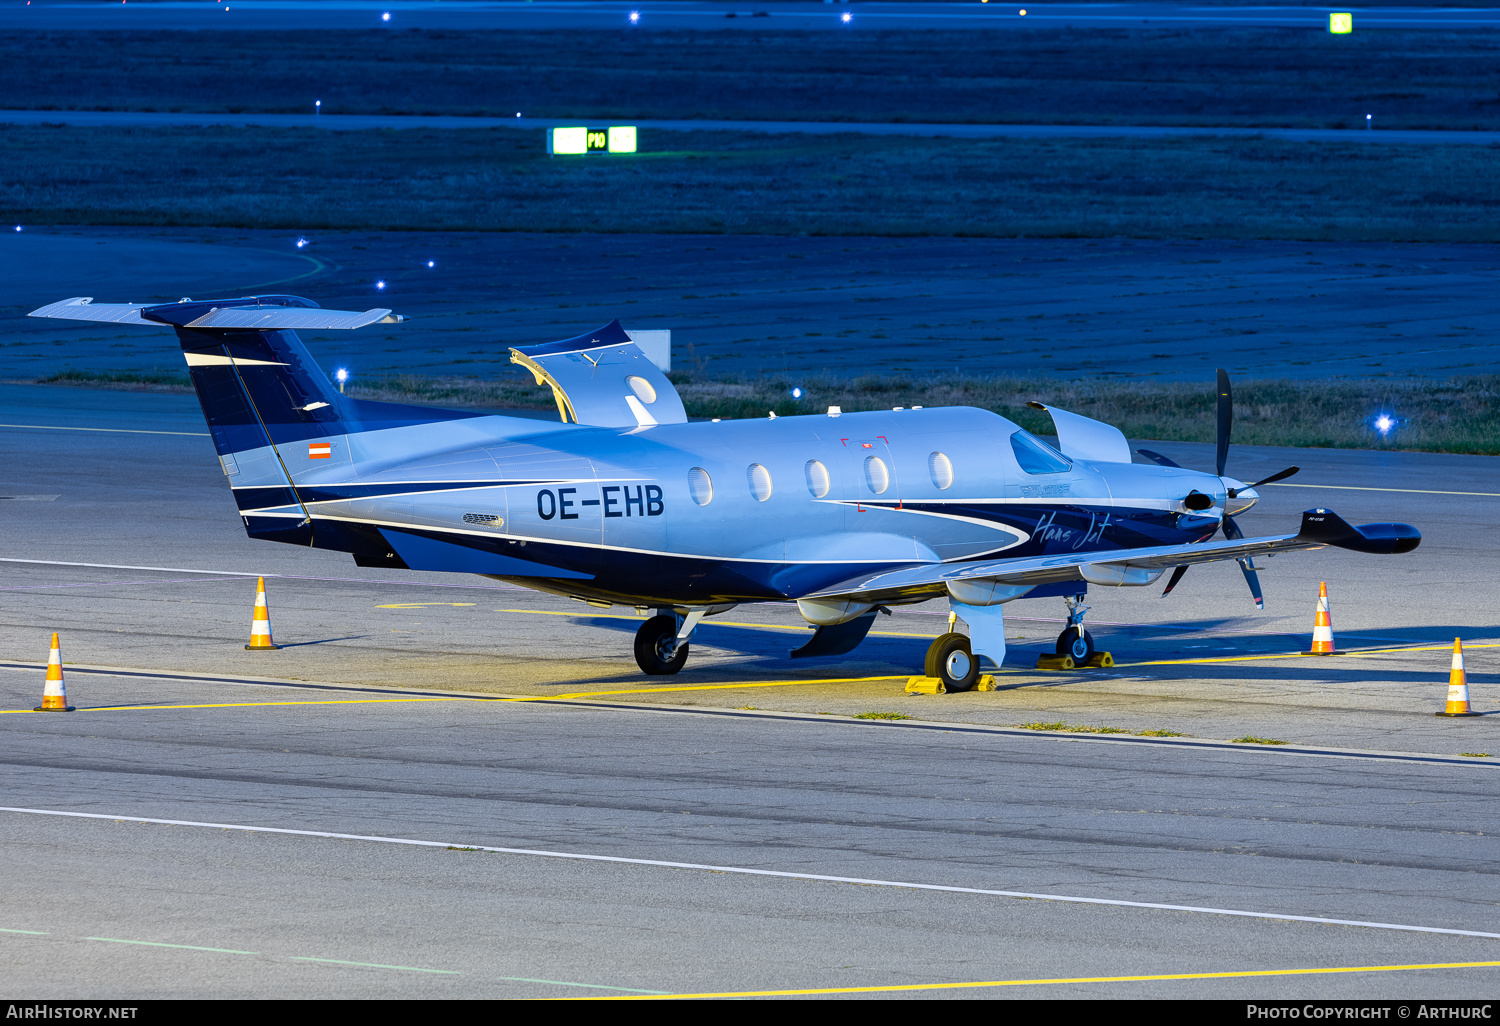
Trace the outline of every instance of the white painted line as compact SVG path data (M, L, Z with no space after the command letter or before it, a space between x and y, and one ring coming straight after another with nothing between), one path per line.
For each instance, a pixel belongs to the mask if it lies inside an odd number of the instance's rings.
M1296 488L1313 488L1323 490L1349 490L1369 492L1384 492L1404 494L1430 494L1460 496L1500 497L1500 493L1461 491L1453 491L1360 486L1339 486L1299 483L1273 483L1267 487Z
M1244 910L1004 890L759 869L535 849L488 846L463 843L234 824L1 806L0 811L44 816L104 820L370 842L444 849L455 849L537 857L712 872L717 873L998 897L1055 901L1065 903L1207 914L1281 921L1357 927L1404 932L1500 939L1500 933Z
M193 432L137 429L107 428L25 424L0 424L0 428L48 430L97 432L104 433L129 433L155 435L183 436L196 437L210 437L207 432Z
M447 588L482 590L526 591L530 589L509 585L480 585L439 583L416 579L408 581L284 574L265 571L244 572L201 569L91 563L4 557L0 557L0 563L10 563L104 569L117 569L171 573L216 575L230 577L261 577L291 580L300 580ZM466 576L455 572L454 576Z
M149 566L106 564L0 557L0 562L89 568L118 569L174 573L187 573L242 577L263 576L270 577L281 576L275 574L260 572L238 572L198 569L172 568Z

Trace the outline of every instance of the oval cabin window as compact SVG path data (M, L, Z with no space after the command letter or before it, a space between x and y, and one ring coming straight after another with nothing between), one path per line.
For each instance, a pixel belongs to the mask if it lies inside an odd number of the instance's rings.
M700 467L693 467L688 473L688 484L690 496L695 503L701 506L707 505L713 499L713 487L711 478L707 471Z
M747 475L750 492L757 501L765 502L772 495L772 482L770 473L765 467L754 462L747 469Z
M865 476L868 487L874 494L882 494L888 489L890 482L889 471L884 461L877 457L871 456L866 458L864 465Z
M807 487L811 495L816 498L824 498L830 490L831 485L829 473L825 465L816 460L810 460L806 463L805 470Z
M626 382L639 400L645 404L653 404L657 399L657 392L648 380L635 374L626 377Z
M953 467L949 458L943 452L932 452L929 457L929 470L932 482L938 489L946 489L950 487L954 479Z

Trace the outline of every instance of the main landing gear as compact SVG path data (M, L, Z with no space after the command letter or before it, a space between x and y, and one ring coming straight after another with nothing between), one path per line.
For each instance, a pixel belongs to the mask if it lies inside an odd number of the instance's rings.
M669 675L677 673L685 664L689 651L689 640L706 611L694 610L683 616L672 613L663 613L646 620L638 630L634 643L634 654L640 669L648 675Z
M927 651L924 668L925 677L940 679L947 692L962 692L971 690L979 679L978 660L972 653L969 637L960 633L950 632L940 636L932 643Z

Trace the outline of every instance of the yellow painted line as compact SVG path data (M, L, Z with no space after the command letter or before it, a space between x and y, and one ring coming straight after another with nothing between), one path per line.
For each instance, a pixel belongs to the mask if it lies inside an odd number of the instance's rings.
M1386 488L1363 486L1337 486L1300 483L1272 483L1270 487L1311 488L1325 490L1346 490L1408 494L1429 494L1463 496L1500 497L1500 493L1417 489Z
M12 428L46 430L79 431L109 433L127 433L200 437L209 437L208 432L192 432L134 429L107 428L22 424L0 424L0 428Z
M1307 658L1312 659L1366 657L1379 655L1443 651L1452 652L1451 643L1432 646L1359 650L1334 653L1322 656L1316 656L1304 652L1280 653L1227 657L1209 657L1174 660L1165 660L1124 663L1116 662L1116 667L1208 664ZM1464 650L1494 648L1500 647L1500 643L1464 644Z
M739 682L726 684L683 686L573 693L539 697L510 699L510 701L541 701L639 694L776 687L816 684L824 684L903 680L909 678L910 674L852 678Z
M413 697L382 699L318 700L166 705L143 705L88 707L77 711L136 711L303 706L468 701L507 702L540 702L626 695L792 686L801 685L847 683L906 679L910 674L872 677L735 682L731 683L564 693L550 696L485 697L453 696ZM0 714L35 713L35 709L0 710Z
M497 609L493 612L542 615L599 618L645 622L643 617L614 614L567 611L556 611L521 609ZM704 619L698 626L717 626L760 629L795 632L806 632L807 625L794 626L712 620ZM911 633L870 631L869 636L902 637L932 639L938 636L930 633Z
M617 995L580 998L572 1000L654 1000L804 996L832 994L879 993L1051 985L1220 979L1354 973L1380 973L1465 968L1500 967L1500 961L1463 962L1241 971L1171 974L1027 979L831 988L685 993L666 995Z
M378 605L374 608L387 609L408 609L432 606L471 607L476 603L464 602L410 602L408 603L395 603Z

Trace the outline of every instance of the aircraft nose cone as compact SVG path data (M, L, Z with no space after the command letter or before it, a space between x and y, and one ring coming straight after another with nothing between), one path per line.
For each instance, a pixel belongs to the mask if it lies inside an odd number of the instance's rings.
M1226 513L1232 516L1243 512L1254 506L1261 497L1255 489L1236 479L1222 476L1221 480L1226 490Z

